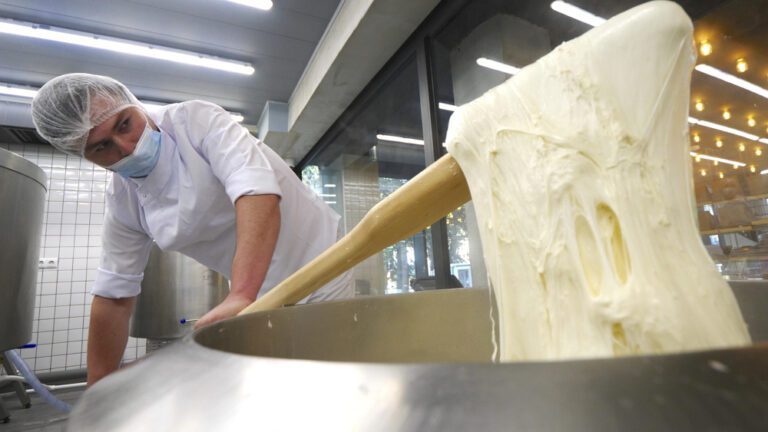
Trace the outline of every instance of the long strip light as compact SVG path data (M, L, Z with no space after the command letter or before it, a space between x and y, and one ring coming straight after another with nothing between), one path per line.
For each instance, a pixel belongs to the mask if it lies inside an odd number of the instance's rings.
M6 84L0 84L0 95L4 95L20 97L25 98L33 98L37 94L37 90L32 88L28 88L13 86Z
M721 131L727 133L742 137L754 141L758 141L765 142L759 136L752 134L733 128L715 123L703 120L688 116L688 122L692 124L701 126Z
M710 156L694 152L690 152L691 157L697 157L708 160L715 161L725 164L742 167L747 165L742 162L730 160L712 156Z
M750 82L706 64L700 64L695 66L695 70L754 93L768 99L768 90ZM587 11L563 1L558 0L551 3L551 8L556 11L572 18L593 26L599 26L607 20L597 16ZM700 120L692 117L688 117L689 123L721 131L765 144L768 144L768 138L764 138L733 128L704 120ZM482 65L479 58L477 62ZM489 61L486 58L481 60ZM501 65L511 67L511 66L501 64Z
M273 2L269 0L227 0L230 2L251 7L264 10L269 10L273 7Z
M768 89L766 89L750 82L735 76L711 66L706 64L700 64L694 67L697 71L721 80L754 93L765 98L768 98Z
M410 138L398 136L382 134L377 134L376 137L378 140L410 144L420 145L424 145L424 141L420 139Z
M248 63L214 57L192 52L145 44L132 41L83 32L22 21L0 18L0 33L15 35L64 43L111 51L126 54L209 68L229 72L247 75L252 75L255 71L252 65Z
M606 19L597 16L587 11L566 2L557 0L551 3L551 8L557 12L592 26L598 26L604 23Z
M768 98L768 89L764 88L738 77L706 64L699 64L695 66L695 70L746 90L754 93L764 98ZM558 1L551 2L551 7L556 11L575 19L593 26L598 26L607 20L604 19L563 1Z
M766 169L759 172L761 173L759 174L763 175L767 175L768 173L768 169Z
M458 108L457 106L450 104L442 102L439 102L438 106L440 110L441 109L447 111L455 112Z
M38 92L38 89L27 87L16 86L4 83L0 83L0 95L12 96L33 99ZM152 112L164 106L165 104L156 102L140 101L143 106L149 111ZM242 114L235 112L228 112L236 122L241 122L245 119Z
M521 69L510 65L493 60L483 57L476 59L476 63L480 66L484 67L512 75L515 75L520 72Z

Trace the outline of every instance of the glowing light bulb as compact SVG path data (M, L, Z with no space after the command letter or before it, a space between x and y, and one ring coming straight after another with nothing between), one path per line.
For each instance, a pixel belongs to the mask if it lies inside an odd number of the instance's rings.
M734 169L738 169L739 167L739 165L735 164L733 166Z
M728 120L731 118L731 114L729 110L728 109L724 109L722 115L723 119Z
M720 179L723 179L724 178L724 174L723 172L719 172L718 175Z
M706 170L702 169L700 172L701 176L706 176L707 172L706 174Z
M711 43L705 40L701 42L700 47L700 52L702 56L707 56L711 54L713 50Z
M695 158L695 160L697 163L701 161L701 157L697 155Z
M738 149L742 152L746 150L746 147L744 143L739 143Z
M694 133L693 138L693 139L695 143L699 143L701 140L701 139L698 133Z
M748 64L744 58L741 58L737 60L736 67L738 72L743 73L747 71L748 69Z
M754 165L750 165L750 172L755 173L756 171L756 167Z
M718 166L719 165L719 161L715 160L716 161L713 161L714 166Z
M762 150L760 148L756 148L755 153L756 156L761 156L762 154Z
M700 112L704 110L705 106L702 100L698 99L695 104L695 109Z
M748 126L753 127L757 126L756 125L756 120L753 118L755 117L749 116L747 122Z
M719 138L717 138L716 141L716 147L721 148L722 148L723 144L723 141Z

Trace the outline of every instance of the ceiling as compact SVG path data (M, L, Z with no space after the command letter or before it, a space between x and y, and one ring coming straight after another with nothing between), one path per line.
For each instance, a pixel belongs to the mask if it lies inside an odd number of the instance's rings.
M14 19L137 41L247 62L253 65L255 73L249 76L47 41L4 34L0 34L0 82L39 87L51 78L64 73L83 72L112 76L125 84L142 100L168 103L194 99L205 99L245 116L244 124L255 125L267 100L287 101L300 78L315 48L338 5L340 0L275 0L272 10L264 11L221 0L0 0L0 17Z
M768 38L768 0L734 0L723 4L695 22L695 40L700 48L702 41L709 41L713 47L710 55L704 56L700 52L697 63L712 66L762 87L768 89L768 60L766 49ZM691 116L730 127L768 139L768 100L754 93L699 72L694 72L692 77L691 98ZM696 181L706 181L722 173L724 177L747 173L752 165L756 174L768 168L768 147L764 144L715 130L693 125L691 129L692 137L698 136L699 141L690 143L701 153L745 163L748 167L735 169L727 164L717 164L704 160L696 164ZM744 72L737 71L736 64L741 57L747 61L748 69ZM700 100L703 104L703 111L696 110L696 104ZM722 114L726 110L731 114L730 119L725 119ZM747 122L751 116L755 122L753 127ZM721 148L717 146L718 139L722 144Z

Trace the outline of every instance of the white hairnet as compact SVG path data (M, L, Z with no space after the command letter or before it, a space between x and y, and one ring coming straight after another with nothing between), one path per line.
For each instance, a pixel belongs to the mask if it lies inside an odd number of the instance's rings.
M80 156L84 150L89 131L128 106L136 106L143 110L143 108L135 96L121 83L109 77L82 73L72 73L57 77L47 82L38 92L32 102L32 118L38 133L55 147L64 152Z

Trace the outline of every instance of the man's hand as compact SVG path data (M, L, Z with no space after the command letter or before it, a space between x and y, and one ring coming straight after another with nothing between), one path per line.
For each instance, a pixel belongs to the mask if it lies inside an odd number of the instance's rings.
M253 301L246 297L231 293L217 306L202 317L195 323L194 328L196 330L203 327L228 318L236 316L240 311L251 304Z
M237 237L235 253L232 266L231 291L225 300L198 320L194 326L195 330L218 321L232 317L251 304L256 298L263 282L270 264L277 240L280 227L280 220L279 197L275 195L258 195L254 196L242 196L235 201Z
M279 207L280 197L275 195L256 195L254 196L242 196L235 201L236 219L236 248L232 266L231 288L229 294L223 302L199 319L194 326L194 330L234 316L256 299L269 267L276 244L280 228L280 211Z

